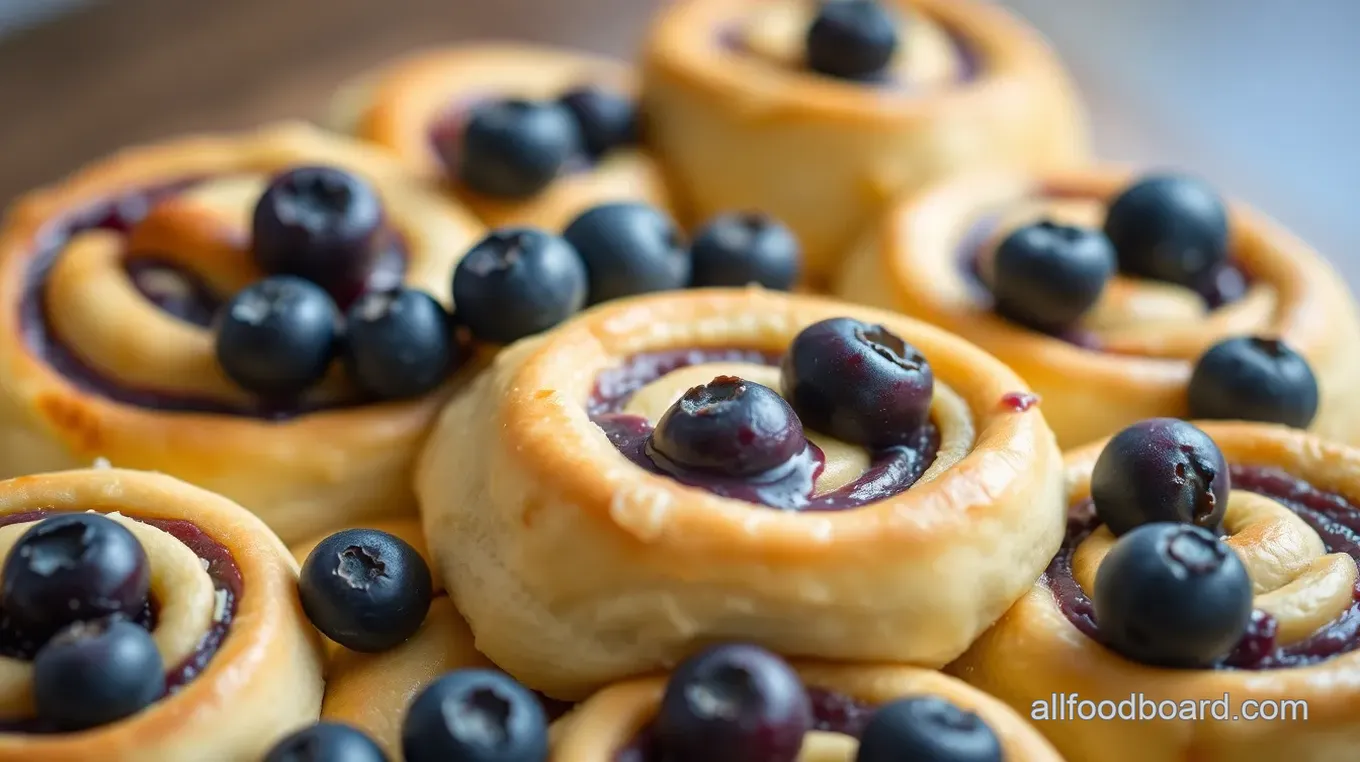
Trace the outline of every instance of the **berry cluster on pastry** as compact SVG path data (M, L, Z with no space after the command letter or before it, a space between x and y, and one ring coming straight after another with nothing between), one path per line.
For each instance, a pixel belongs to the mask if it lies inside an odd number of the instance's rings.
M17 201L0 228L0 525L0 762L1202 762L1349 759L1360 740L1360 538L1359 316L1351 294L1323 257L1268 219L1189 174L1116 170L1091 159L1081 103L1058 59L1024 22L980 0L680 0L662 11L643 41L638 66L545 45L482 42L415 53L345 84L324 127L290 123L129 148ZM1199 705L1229 697L1235 706L1305 707L1293 722L1178 712L1146 718L1052 716L1069 704Z

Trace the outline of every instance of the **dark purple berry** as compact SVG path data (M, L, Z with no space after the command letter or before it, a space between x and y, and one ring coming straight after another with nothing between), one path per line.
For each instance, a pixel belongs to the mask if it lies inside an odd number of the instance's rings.
M1206 276L1228 258L1229 234L1228 215L1223 201L1213 189L1200 180L1186 176L1161 174L1148 176L1131 185L1109 204L1103 230L1116 251L1120 270L1126 274L1193 287L1202 283Z
M1156 522L1180 522L1218 531L1224 515L1231 486L1228 468L1222 452L1206 433L1186 421L1168 418L1153 418L1136 423L1115 435L1098 456L1091 478L1091 494L1097 516L1117 537L1141 525Z
M738 287L754 284L770 289L789 290L798 279L801 259L801 248L795 235L789 228L768 215L757 213L735 213L722 215L709 221L696 235L691 246L693 265L691 285L698 287Z
M691 275L691 260L679 229L671 219L658 210L645 204L620 202L601 205L585 211L568 225L562 237L580 253L589 277L589 300L591 304L644 293L680 289L687 286Z
M320 722L295 732L279 741L265 756L263 762L388 762L388 757L374 741L362 732L348 725L326 722Z
M825 0L806 34L806 62L809 69L833 77L854 80L871 79L881 74L891 62L899 44L898 18L887 5L877 0Z
M536 696L502 672L492 670L466 669L447 674L425 688L412 703L402 727L402 747L406 762L545 762L548 756L547 721L543 708Z
M322 379L335 355L340 317L334 301L322 288L311 282L294 276L273 276L250 286L238 293L220 311L216 320L216 358L223 372L243 389L264 397L285 398L299 395Z
M1115 256L1108 239L1100 231L1060 225L1044 221L1015 230L1001 242L995 253L990 289L995 299L995 311L1011 320L1044 331L1057 332L1074 324L1096 304L1115 269Z
M581 152L581 138L576 121L568 109L557 103L512 99L487 102L473 108L462 134L440 135L436 148L459 181L469 189L488 196L516 199L529 197L543 190L557 178Z
M560 97L559 101L573 116L577 123L585 152L593 159L599 159L613 149L634 143L637 138L637 110L634 101L617 93L595 86L584 86L572 90Z
M131 715L148 706L161 696L165 687L164 666L155 642L146 630L133 623L114 618L77 623L62 631L39 650L33 662L33 694L37 717L63 730L72 731L100 726Z
M366 293L353 304L347 314L347 329L343 360L350 377L364 391L378 399L401 399L419 396L437 388L466 357L465 347L457 338L451 327L451 319L444 307L429 294L411 288L400 288L393 291Z
M1097 574L1094 595L1095 620L1103 643L1130 659L1149 665L1198 669L1212 667L1230 654L1247 631L1252 615L1253 587L1247 571L1235 552L1208 530L1187 524L1158 522L1141 526L1122 537L1104 559Z
M962 709L942 698L931 696L914 696L893 701L878 708L864 730L855 762L902 762L906 760L919 760L923 762L1002 762L1004 758L1001 744L995 733L976 713Z
M97 513L62 514L43 519L23 533L6 559L3 568L3 609L16 625L25 631L49 635L68 624L110 616L136 617L146 604L150 580L148 559L139 541L125 526Z
M584 305L587 293L586 269L575 249L561 238L542 231L525 228L507 228L491 232L460 260L453 275L452 291L458 321L476 338L489 343L504 344L550 329L578 312Z
M1227 339L1211 347L1196 363L1189 385L1189 409L1191 417L1202 419L1241 420L1281 424L1297 428L1308 428L1316 415L1319 404L1319 390L1316 378L1307 360L1279 339L1255 337L1237 337Z
M299 589L303 609L315 627L332 640L349 649L362 652L382 652L403 643L421 627L431 602L433 585L429 567L413 547L394 535L372 529L348 529L329 536L314 548L301 567Z
M795 338L782 363L781 378L784 394L808 429L826 433L850 443L879 448L905 444L927 422L933 393L933 375L930 365L920 352L884 327L848 318L833 318L810 325Z
M767 472L787 462L807 446L802 426L792 408L778 393L762 385L732 376L719 376L709 383L689 389L658 421L649 441L649 455L661 466L741 477L748 477Z

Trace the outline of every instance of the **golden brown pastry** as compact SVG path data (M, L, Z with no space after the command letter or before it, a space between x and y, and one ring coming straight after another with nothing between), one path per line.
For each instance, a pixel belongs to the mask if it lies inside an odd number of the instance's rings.
M1026 386L1004 366L955 336L909 319L828 300L750 289L692 291L630 299L597 307L540 338L513 345L447 407L418 464L417 489L435 567L472 628L478 649L525 684L556 698L575 699L612 680L672 664L697 644L721 638L744 638L786 654L861 661L890 660L938 666L954 658L1024 590L1056 549L1061 529L1055 444Z
M491 226L528 225L555 231L565 227L579 212L603 202L638 201L668 210L670 203L664 181L652 158L635 144L635 126L615 121L633 122L634 78L624 63L588 53L521 43L481 43L424 52L396 61L344 88L335 100L333 121L338 128L391 150L410 167L430 177L444 178L446 188ZM532 100L532 105L497 111L499 129L527 135L512 151L499 142L477 144L476 167L467 168L463 137L477 109L505 99ZM562 109L557 101L571 94L584 112Z
M1111 440L1075 450L1066 456L1070 522L1065 544L1039 583L948 670L1027 714L1069 760L1115 762L1142 760L1298 760L1302 762L1343 759L1357 743L1356 707L1360 704L1356 580L1360 452L1284 427L1247 423L1204 423L1195 428L1178 420L1155 419L1132 426ZM1117 543L1111 525L1121 529Z
M252 252L252 212L269 177L300 166L321 166L367 182L379 198L387 246L372 266L338 289L382 291L402 283L448 302L453 263L479 239L481 225L374 148L299 125L280 125L242 134L192 137L126 150L18 201L0 233L0 455L7 475L73 467L103 457L118 466L163 471L216 491L248 506L287 541L413 504L407 475L412 458L447 391L439 390L408 400L369 405L338 371L302 396L276 402L241 387L221 367L211 324L218 305L265 275ZM247 311L233 316L249 322L259 314Z
M723 749L723 759L850 762L861 760L960 759L1003 759L1007 762L1061 762L1061 757L1038 732L1004 704L941 673L911 667L794 663L792 673L775 658L743 646L716 648L668 677L638 679L609 686L576 708L553 727L552 762L656 762L663 759L704 759L699 750ZM682 697L720 696L719 720L703 716L714 707L683 701ZM735 692L732 685L751 686Z
M1000 8L971 0L891 0L883 5L890 13L843 18L830 3L820 12L822 32L813 31L821 4L806 1L690 0L673 4L662 13L647 42L643 62L643 101L650 140L676 185L676 197L701 219L729 209L760 208L793 225L804 247L810 281L824 286L839 268L846 249L895 197L966 168L997 165L1036 169L1071 164L1087 154L1085 118L1063 68L1036 34ZM862 56L874 50L883 53L875 61Z
M229 500L164 475L113 469L94 469L21 477L0 483L0 555L5 555L5 655L0 665L0 760L67 762L96 759L114 762L257 762L277 738L316 719L322 699L322 646L301 610L296 592L297 566L282 543L259 519ZM76 622L47 639L56 617ZM88 618L135 611L135 618L116 621ZM100 595L52 593L57 590L106 591ZM125 713L151 698L151 703L133 714Z
M835 291L846 299L900 311L962 335L1007 363L1035 388L1062 447L1080 446L1146 417L1246 418L1309 428L1321 436L1355 442L1360 410L1349 391L1360 381L1360 355L1350 350L1360 339L1360 317L1342 279L1317 253L1266 217L1236 202L1224 205L1196 180L1177 176L1140 177L1118 168L1093 168L1049 175L975 174L948 180L895 206L853 254ZM1315 377L1314 404L1290 413L1269 410L1269 399L1241 400L1219 380L1233 366L1297 366L1301 355ZM1028 293L1016 293L1028 276L1013 255L1005 274L993 273L1004 250L1023 259L1025 243L1039 256L1078 258L1069 276L1050 258L1036 268ZM1217 356L1197 393L1191 379L1212 348L1231 339L1239 343L1220 352L1244 351L1240 363ZM1167 231L1161 257L1152 234L1136 235L1130 219L1143 231ZM1055 232L1086 247L1052 244ZM1113 253L1116 271L1094 262Z

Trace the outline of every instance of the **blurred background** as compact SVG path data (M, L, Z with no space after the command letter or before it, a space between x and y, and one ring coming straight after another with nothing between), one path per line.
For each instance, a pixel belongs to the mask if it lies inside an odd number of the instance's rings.
M285 116L318 116L336 83L409 48L471 38L510 37L575 45L622 56L632 55L651 14L664 0L198 0L0 0L0 206L33 185L45 183L117 147L190 130L234 128ZM1099 152L1109 159L1192 170L1281 220L1333 259L1355 287L1360 283L1360 91L1359 0L1010 0L1003 2L1038 26L1068 62L1092 109Z

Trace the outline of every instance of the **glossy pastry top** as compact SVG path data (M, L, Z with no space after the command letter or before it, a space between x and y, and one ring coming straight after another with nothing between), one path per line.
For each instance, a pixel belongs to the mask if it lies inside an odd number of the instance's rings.
M882 762L923 759L945 762L1057 762L1057 755L1039 734L998 702L938 673L907 667L790 665L765 649L733 643L704 650L682 662L667 679L653 678L620 683L595 695L554 727L553 758L554 762Z
M1123 430L1105 444L1078 451L1069 458L1072 506L1067 537L1045 578L1061 611L1076 628L1134 662L1161 667L1254 670L1319 664L1352 651L1360 644L1360 588L1357 583L1359 513L1355 504L1354 451L1310 441L1283 428L1220 423L1205 429L1175 419L1150 419Z

